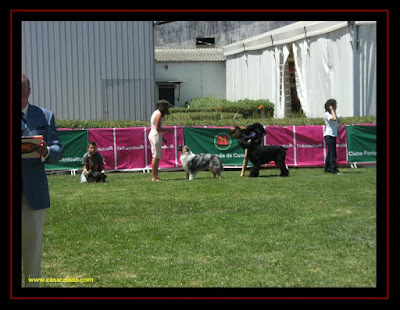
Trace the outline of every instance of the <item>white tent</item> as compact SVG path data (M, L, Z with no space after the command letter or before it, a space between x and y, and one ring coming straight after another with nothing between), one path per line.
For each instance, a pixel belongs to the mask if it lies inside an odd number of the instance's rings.
M301 21L224 47L224 54L226 58L226 91L228 100L251 99L267 99L275 104L275 117L282 118L290 109L291 99L288 81L289 76L288 65L289 57L294 59L295 68L296 90L303 112L309 117L321 117L324 111L324 104L329 98L337 99L339 116L376 115L376 22L320 21Z

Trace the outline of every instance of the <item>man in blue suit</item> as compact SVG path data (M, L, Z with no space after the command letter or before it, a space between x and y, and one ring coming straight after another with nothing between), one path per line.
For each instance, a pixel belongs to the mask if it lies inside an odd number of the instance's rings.
M60 143L55 125L54 114L49 110L32 105L27 102L31 91L29 78L22 74L22 113L21 126L22 136L26 136L43 135L43 143L39 146L35 146L34 150L40 154L40 158L30 158L22 159L22 191L21 195L22 203L22 255L23 271L26 287L39 287L39 283L30 281L29 278L39 278L41 269L42 242L45 214L45 209L50 208L50 198L47 177L45 173L45 163L56 163L63 157L64 146Z

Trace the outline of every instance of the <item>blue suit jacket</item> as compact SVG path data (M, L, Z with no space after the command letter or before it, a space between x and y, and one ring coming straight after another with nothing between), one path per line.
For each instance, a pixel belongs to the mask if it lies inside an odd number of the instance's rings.
M55 125L54 115L52 111L29 104L28 111L28 116L25 128L22 132L22 136L42 135L47 144L50 149L50 153L45 163L56 163L63 157L64 148L62 144L60 143ZM50 207L50 200L47 177L45 173L45 165L39 157L34 159L22 159L22 190L25 194L30 207L34 210L43 209Z

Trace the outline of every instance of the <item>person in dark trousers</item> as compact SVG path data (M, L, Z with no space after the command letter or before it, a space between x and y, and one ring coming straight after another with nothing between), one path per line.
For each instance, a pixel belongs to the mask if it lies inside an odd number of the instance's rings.
M248 126L234 126L230 128L230 136L236 139L246 141L251 140L251 144L259 146L262 145L262 138L266 133L264 127L259 123L255 123ZM243 163L240 176L243 177L245 176L245 172L247 168L248 158L248 150L249 149L245 148L245 156L243 160Z
M337 160L336 143L336 139L338 136L338 127L340 127L340 123L338 118L336 114L337 102L333 99L329 99L325 104L325 108L324 119L326 126L324 134L324 139L328 149L328 152L325 161L325 172L335 174L339 174L339 170L337 168Z

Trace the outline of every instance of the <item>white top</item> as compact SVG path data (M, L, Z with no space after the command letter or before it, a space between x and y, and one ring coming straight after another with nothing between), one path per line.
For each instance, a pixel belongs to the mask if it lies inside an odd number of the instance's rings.
M326 130L325 128L324 136L330 136L337 137L338 133L339 120L330 120L332 119L332 115L328 112L325 112L324 116L324 120L326 125Z
M155 123L157 115L160 114L162 114L161 113L158 109L154 111L151 117L151 122L150 120L151 126L151 130L149 134L156 135L158 134L157 128ZM160 126L161 128L162 126L162 119L161 117Z

